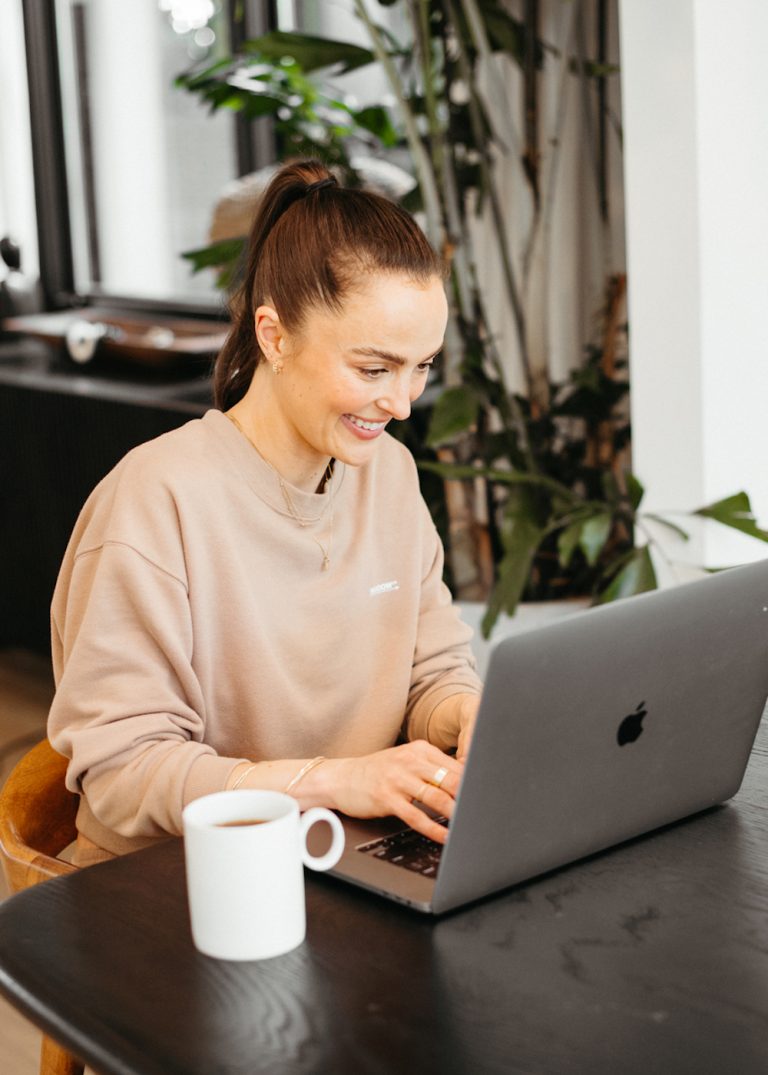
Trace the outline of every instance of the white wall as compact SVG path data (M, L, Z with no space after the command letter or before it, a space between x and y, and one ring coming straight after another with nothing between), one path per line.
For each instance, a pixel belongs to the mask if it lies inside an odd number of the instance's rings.
M634 470L647 488L646 509L694 508L746 488L759 521L768 526L768 425L765 414L768 403L768 122L768 66L763 59L768 32L768 3L757 0L620 0L620 17L626 197ZM768 547L708 523L690 547L674 541L667 546L670 556L718 566L767 556Z

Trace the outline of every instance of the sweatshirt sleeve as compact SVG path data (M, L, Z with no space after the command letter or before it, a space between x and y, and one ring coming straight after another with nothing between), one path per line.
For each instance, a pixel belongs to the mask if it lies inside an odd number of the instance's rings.
M151 837L181 833L181 812L186 803L205 793L223 789L231 771L242 759L223 758L203 742L206 719L204 698L192 665L193 635L185 578L168 571L128 544L106 540L98 546L80 551L74 560L64 595L55 599L52 615L54 666L57 673L57 689L49 717L49 736L55 749L71 759L67 775L68 788L82 793L93 816L106 828L126 837Z
M444 554L441 542L426 506L422 500L422 522L424 563L428 566L421 585L419 617L405 725L408 739L425 738L442 749L455 744L459 728L437 726L432 718L435 709L444 699L456 694L479 694L483 686L475 671L475 661L469 645L473 630L462 622L449 590L443 581Z

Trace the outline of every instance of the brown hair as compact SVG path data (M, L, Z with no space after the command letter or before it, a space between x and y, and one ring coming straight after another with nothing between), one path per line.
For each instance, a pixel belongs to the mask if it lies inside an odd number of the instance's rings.
M225 411L242 398L262 357L256 337L254 315L256 308L267 300L274 306L289 331L299 330L307 311L314 306L340 312L344 299L362 274L375 272L407 274L418 283L426 283L432 276L444 277L444 267L416 222L406 211L384 197L366 191L340 187L325 165L313 159L288 163L277 172L262 195L248 240L243 280L230 302L232 327L215 364L214 395L216 406Z

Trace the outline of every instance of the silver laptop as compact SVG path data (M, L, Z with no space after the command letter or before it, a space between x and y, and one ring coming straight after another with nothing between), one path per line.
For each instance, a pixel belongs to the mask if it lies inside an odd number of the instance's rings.
M507 639L493 650L472 745L445 847L441 850L394 819L367 821L343 818L348 842L333 875L428 913L442 913L727 800L740 786L768 693L768 559L670 589L650 593L577 614L556 624Z

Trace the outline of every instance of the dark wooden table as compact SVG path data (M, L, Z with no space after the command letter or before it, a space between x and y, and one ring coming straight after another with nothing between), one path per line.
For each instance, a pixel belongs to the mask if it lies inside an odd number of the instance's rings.
M189 935L181 845L177 840L31 889L0 906L0 990L26 1015L105 1075L254 1075L258 1073L506 1073L510 1072L766 1075L768 1061L768 728L764 722L741 792L728 804L435 921L322 877L308 879L309 938L295 952L263 963L227 964L196 954Z

